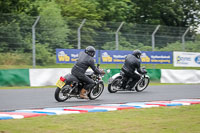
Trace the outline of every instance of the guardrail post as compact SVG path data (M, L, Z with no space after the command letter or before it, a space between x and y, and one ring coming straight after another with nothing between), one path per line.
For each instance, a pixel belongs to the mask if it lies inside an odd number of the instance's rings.
M188 32L190 28L188 27L182 36L182 50L185 51L185 37Z
M155 35L158 30L160 27L160 25L158 25L152 34L152 51L154 51L155 47Z
M115 32L116 46L116 50L120 49L119 48L119 39L118 34L120 30L124 23L125 22L121 22L121 23L116 32Z
M81 35L80 31L82 27L86 20L87 19L83 19L83 21L82 21L80 26L79 27L77 32L78 36L78 49L81 49Z
M35 22L32 27L32 54L33 58L32 56L33 60L33 67L34 69L36 65L36 61L35 54L36 56L35 51L36 51L35 44L36 37L35 32L35 28L40 18L40 16L38 16Z

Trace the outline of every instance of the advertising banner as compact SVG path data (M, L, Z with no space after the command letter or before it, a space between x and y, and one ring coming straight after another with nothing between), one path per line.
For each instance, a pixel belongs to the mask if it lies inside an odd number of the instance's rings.
M141 59L141 63L146 64L172 64L173 54L172 52L156 51L142 51ZM101 59L101 63L104 64L121 64L125 61L125 57L129 54L131 54L134 52L132 51L120 51L114 50L116 51L108 50L100 50Z
M200 53L190 52L176 52L176 51L172 54L174 54L174 66L179 67L200 67Z
M79 53L82 51L84 51L84 49L56 49L56 63L75 63L78 58ZM98 51L96 51L96 54L94 58L96 64L98 61Z
M127 55L132 53L132 51L126 51L110 50L100 50L101 60L101 64L122 64L125 60L125 58Z
M142 51L141 62L144 64L172 64L173 62L173 52L163 51Z

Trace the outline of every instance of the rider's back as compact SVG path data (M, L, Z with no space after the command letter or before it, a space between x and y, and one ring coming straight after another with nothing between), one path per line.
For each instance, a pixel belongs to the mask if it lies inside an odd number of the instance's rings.
M93 57L90 56L84 52L80 52L79 55L79 57L77 61L72 69L72 73L77 72L81 74L84 74L88 68L88 67L92 65L92 63Z
M122 69L126 71L126 72L133 73L134 73L136 69L140 67L140 60L135 57L134 55L130 54L128 55L127 56L123 65Z

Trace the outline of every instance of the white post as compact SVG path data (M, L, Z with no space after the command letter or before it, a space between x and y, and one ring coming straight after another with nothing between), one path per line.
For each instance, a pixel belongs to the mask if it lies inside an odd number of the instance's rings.
M36 51L35 48L36 50L35 45L36 36L35 33L35 28L40 18L40 16L38 16L35 22L32 27L32 54L33 58L32 56L33 60L33 67L34 69L36 65L36 61L35 54L36 56L35 51Z
M188 32L190 28L188 27L182 36L182 50L185 51L185 37Z
M120 30L124 23L125 22L122 22L115 33L116 45L116 50L120 49L119 48L119 39L118 34Z
M152 51L154 51L155 47L155 35L158 30L160 27L160 25L158 25L152 34Z
M86 20L87 19L83 19L83 21L82 21L80 26L79 27L77 32L78 36L78 49L81 49L81 35L80 31L82 27Z

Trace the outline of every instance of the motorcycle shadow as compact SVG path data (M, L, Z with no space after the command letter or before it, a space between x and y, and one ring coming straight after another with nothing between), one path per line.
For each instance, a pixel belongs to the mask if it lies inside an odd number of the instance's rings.
M140 92L134 91L119 91L115 93L112 93L106 92L111 95L120 94L134 94L139 95L143 94L150 93L150 91L144 91Z
M57 104L61 103L59 104L62 105L64 103L71 104L84 103L94 103L103 101L100 99L91 100L89 99L79 99L73 98L75 99L69 99L63 102L54 102Z

